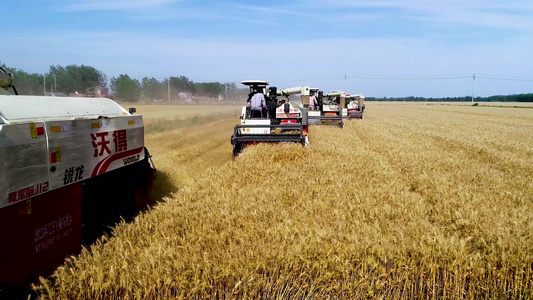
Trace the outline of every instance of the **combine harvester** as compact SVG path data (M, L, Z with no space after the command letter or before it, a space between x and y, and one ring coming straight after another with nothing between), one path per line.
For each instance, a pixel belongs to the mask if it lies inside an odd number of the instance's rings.
M341 91L334 91L330 93L325 94L317 89L313 88L311 92L317 92L318 110L310 110L308 113L309 123L312 125L326 125L344 127L344 119L347 115L347 110L345 107L346 96L345 92Z
M307 110L304 106L294 102L290 102L289 95L301 94L303 103L308 104L310 92L309 87L296 87L287 89L279 90L275 87L269 87L267 92L268 81L249 80L247 81L242 81L242 84L250 87L250 93L262 93L265 98L267 108L262 111L260 117L252 117L252 112L248 106L243 106L241 114L241 124L235 126L231 141L233 148L233 156L236 157L248 145L253 145L259 143L278 143L285 142L307 144L307 131L308 127L307 120ZM281 95L282 99L278 99Z
M350 95L347 94L346 97L347 111L347 115L348 119L364 119L364 111L365 107L364 100L364 94Z
M151 159L144 145L144 127L141 115L132 115L135 109L126 110L110 99L100 98L49 97L9 95L6 91L14 88L12 75L0 68L0 159L0 226L2 234L0 240L0 284L5 285L26 286L64 262L66 256L79 252L82 243L98 238L101 229L120 221L122 215L134 215L137 210L147 204L147 190L153 169L150 163Z

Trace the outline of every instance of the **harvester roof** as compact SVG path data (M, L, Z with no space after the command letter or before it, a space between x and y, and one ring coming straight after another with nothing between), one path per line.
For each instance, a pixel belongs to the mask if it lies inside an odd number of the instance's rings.
M111 99L103 98L60 97L24 96L10 96L0 95L0 124L5 123L15 123L29 121L64 120L65 119L80 119L117 116L130 115L127 111Z
M257 80L246 80L241 82L243 85L252 86L267 86L269 83L267 81Z

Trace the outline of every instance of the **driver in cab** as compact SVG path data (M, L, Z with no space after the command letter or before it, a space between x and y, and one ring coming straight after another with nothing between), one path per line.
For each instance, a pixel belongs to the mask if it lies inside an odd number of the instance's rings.
M264 95L256 89L253 89L253 94L250 99L248 105L251 111L251 117L254 118L261 118L263 109L266 109L266 103Z

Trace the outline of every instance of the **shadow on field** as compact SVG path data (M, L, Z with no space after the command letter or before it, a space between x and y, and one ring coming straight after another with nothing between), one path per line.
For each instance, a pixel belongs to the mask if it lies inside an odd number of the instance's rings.
M139 213L157 204L177 190L167 173L148 169L146 165L140 163L125 170L119 169L100 175L92 180L85 182L82 186L83 199L82 204L82 236L81 245L87 247L99 240L104 243L107 239L99 239L103 236L111 233L114 226L121 221L132 222ZM38 278L31 278L25 286L16 286L0 283L0 299L38 299L39 295L31 287L31 283L38 283ZM53 266L42 276L53 282L54 279L50 277L57 266ZM79 255L78 251L70 255Z
M93 194L88 197L89 201L84 201L83 206L83 222L82 245L89 246L105 235L110 233L115 225L123 220L126 222L132 222L139 213L155 205L174 192L178 189L172 182L168 174L160 171L151 170L142 175L143 171L137 172L132 172L129 170L128 174L112 174L106 178L107 174L101 175L97 182L91 182L95 187L87 185L85 190Z

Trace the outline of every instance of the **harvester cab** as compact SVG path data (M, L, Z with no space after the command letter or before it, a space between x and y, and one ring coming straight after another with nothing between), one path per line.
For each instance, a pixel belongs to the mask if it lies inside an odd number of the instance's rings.
M358 94L356 95L346 95L347 115L348 119L364 119L364 108L365 110L364 95L362 94Z
M317 94L318 110L309 111L308 113L309 123L313 125L326 125L344 127L344 119L347 115L346 102L346 96L345 92L341 91L335 91L328 93L323 93L322 91L318 91Z
M242 81L242 84L250 87L250 92L247 105L242 108L240 119L242 124L235 126L231 141L233 148L233 157L238 156L247 145L253 145L259 143L279 143L283 142L300 143L304 146L307 142L307 111L303 106L289 100L288 96L295 94L302 94L302 101L309 97L309 87L299 87L280 90L271 86L267 90L268 82L257 80ZM265 107L258 107L256 102L255 104L250 103L260 98L264 98ZM278 97L284 97L279 100ZM256 96L255 100L251 99Z

